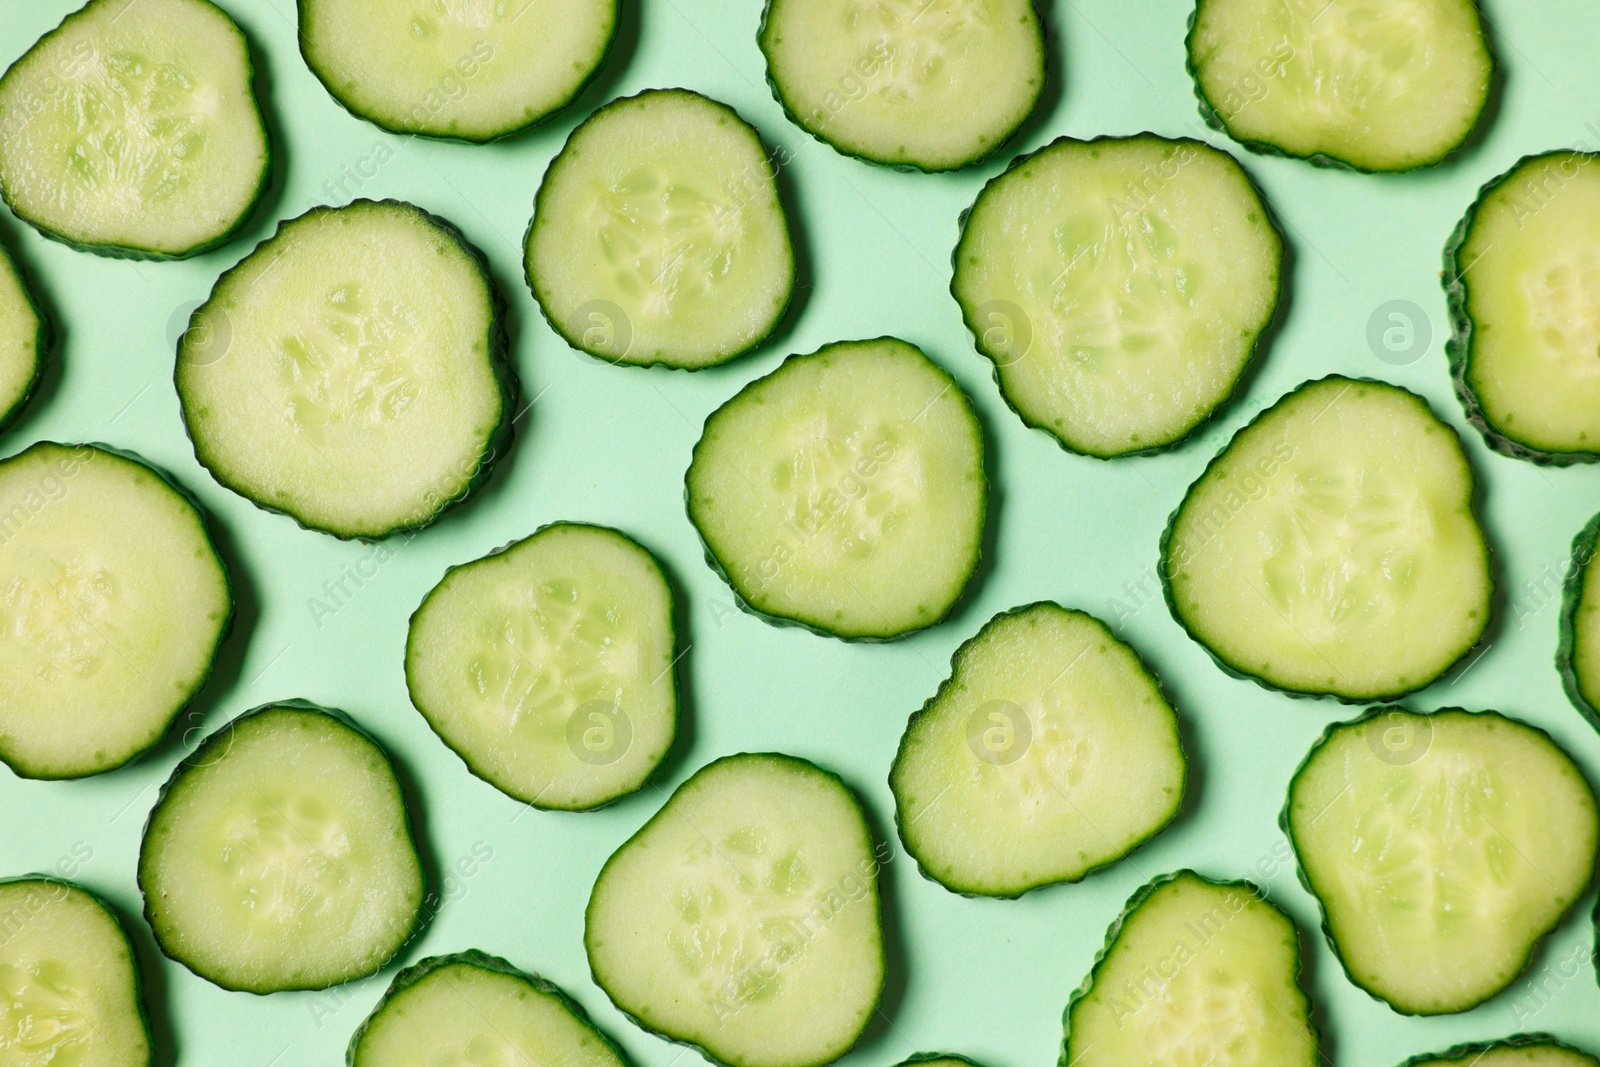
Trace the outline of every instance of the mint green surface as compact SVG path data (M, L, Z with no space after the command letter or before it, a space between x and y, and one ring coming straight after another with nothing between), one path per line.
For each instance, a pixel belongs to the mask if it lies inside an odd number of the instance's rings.
M1316 905L1298 884L1276 821L1290 775L1327 722L1359 712L1330 702L1294 700L1225 676L1168 616L1154 576L1158 537L1184 490L1230 433L1298 382L1332 372L1382 377L1421 392L1463 435L1485 485L1481 506L1504 586L1487 654L1406 704L1497 709L1547 728L1600 783L1600 737L1566 701L1554 668L1560 577L1573 535L1600 506L1600 468L1546 469L1492 454L1465 424L1446 375L1440 250L1479 186L1529 151L1600 144L1600 9L1588 0L1488 4L1506 85L1486 134L1442 168L1400 177L1363 176L1237 152L1280 218L1294 259L1286 320L1239 398L1194 440L1166 455L1106 462L1069 456L1006 410L946 291L959 214L1013 153L968 173L934 176L897 173L843 158L787 123L766 87L756 40L758 0L629 0L617 48L580 104L536 132L488 147L404 140L356 120L330 99L299 59L291 0L223 0L257 47L277 163L266 205L240 238L192 261L156 264L106 260L48 242L7 214L0 230L35 277L65 339L38 397L0 445L8 456L38 438L109 441L171 469L215 515L240 596L239 618L216 678L166 743L135 765L82 783L24 783L0 769L0 877L38 870L75 876L131 917L139 908L133 868L142 824L173 764L207 732L251 706L296 695L346 709L387 746L417 789L441 903L432 924L383 975L327 994L229 994L158 958L142 923L134 923L164 1061L236 1067L333 1065L399 965L476 946L559 982L642 1067L700 1062L625 1022L590 980L582 946L582 909L599 866L698 765L742 749L789 751L840 772L865 798L880 834L893 833L886 773L907 718L939 685L953 650L995 612L1046 597L1108 617L1164 678L1182 719L1194 768L1190 809L1152 844L1091 879L1008 902L964 900L921 878L897 846L885 878L891 978L883 1012L847 1065L889 1065L920 1049L956 1050L995 1067L1050 1067L1059 1052L1061 1012L1126 899L1145 880L1179 867L1261 881L1306 929L1312 990L1334 1065L1388 1067L1415 1053L1536 1028L1600 1051L1600 995L1592 965L1592 891L1509 992L1465 1016L1406 1020L1350 985L1316 930ZM517 442L481 494L424 532L374 547L307 532L223 490L193 461L171 382L174 342L189 309L283 217L356 196L405 198L449 219L486 251L507 300L523 395ZM682 506L682 476L704 417L748 380L828 341L889 333L917 343L959 379L987 423L993 463L995 532L976 592L948 623L892 645L850 645L741 614L703 558ZM529 811L472 777L409 706L401 670L408 616L445 570L559 518L616 525L660 555L684 598L686 741L656 786L596 814ZM754 356L698 374L613 368L574 353L547 328L521 281L521 240L541 173L577 121L611 96L681 84L731 103L792 160L784 169L804 256L797 317ZM1059 0L1053 5L1054 83L1014 149L1031 150L1059 134L1155 132L1227 140L1202 128L1182 59L1188 5L1179 0ZM1433 330L1427 353L1401 367L1377 359L1367 344L1368 317L1392 299L1419 304ZM73 0L10 4L0 25L0 59L8 63L73 7Z

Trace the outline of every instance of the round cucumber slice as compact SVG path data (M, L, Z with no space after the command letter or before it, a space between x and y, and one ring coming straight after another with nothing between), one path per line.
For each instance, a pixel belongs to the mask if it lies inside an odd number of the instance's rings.
M376 1007L353 1036L347 1056L348 1067L420 1067L424 1065L473 1065L504 1064L522 1067L549 1064L564 1067L627 1067L617 1047L592 1026L582 1008L551 982L519 970L505 960L474 950L463 953L430 957L400 972Z
M877 883L878 859L860 804L840 779L804 761L778 754L741 754L714 761L685 782L654 817L607 861L598 878L586 912L585 943L593 976L619 1009L650 1031L691 1046L728 1067L820 1067L844 1055L855 1043L878 1005L885 974Z
M229 17L208 0L91 0L38 42L0 77L0 193L14 212L46 236L100 254L141 258L182 258L222 243L244 223L267 184L269 148L261 112L252 88L253 70L245 37Z
M1572 549L1572 559L1564 582L1561 636L1556 658L1557 667L1570 700L1600 730L1600 568L1595 567L1594 560L1600 545L1600 515L1596 515L1575 538Z
M1282 817L1306 884L1322 906L1328 939L1354 983L1406 1015L1439 1015L1470 1010L1507 988L1525 968L1535 947L1587 891L1594 878L1600 815L1594 792L1573 760L1542 730L1492 712L1472 713L1450 708L1430 715L1380 707L1357 720L1332 725L1296 773Z
M1295 923L1249 882L1218 883L1186 870L1159 878L1137 891L1113 926L1088 978L1069 1003L1065 1015L1066 1038L1061 1062L1079 1067L1127 1067L1131 1064L1204 1064L1208 1067L1314 1067L1319 1061L1318 1036L1307 995L1300 986L1300 939Z
M0 244L0 432L9 426L19 414L36 387L53 340L53 329L31 293L16 263L4 246Z
M1252 150L1371 172L1405 171L1437 163L1464 143L1486 108L1495 65L1474 0L1198 0L1187 39L1188 63L1206 121Z
M707 547L708 559L729 581L744 607L774 622L799 624L822 634L849 639L891 639L934 625L948 613L968 583L979 559L987 496L982 433L970 403L952 378L915 347L895 338L834 343L808 355L791 357L774 372L749 384L708 418L686 476L688 513Z
M1438 1054L1425 1054L1406 1061L1401 1067L1600 1067L1600 1060L1592 1055L1562 1043L1546 1034L1527 1034L1491 1043L1462 1044Z
M301 52L311 70L341 106L388 131L483 143L525 130L570 104L596 74L615 37L619 0L298 0Z
M76 885L41 875L0 882L0 1062L17 1067L148 1067L152 1060L150 1035L136 961L124 928L102 901Z
M164 953L222 988L262 994L294 989L321 989L375 973L402 948L418 923L423 899L423 873L398 782L385 752L341 714L299 702L262 706L239 717L206 739L173 773L151 813L140 851L137 873L147 919Z
M1163 536L1161 569L1169 605L1180 624L1229 672L1293 694L1330 695L1352 703L1391 698L1428 686L1477 646L1489 618L1493 583L1485 538L1472 512L1473 475L1454 430L1435 416L1421 397L1386 383L1332 376L1300 386L1241 430L1190 488Z
M229 579L199 512L184 492L142 461L95 446L42 442L0 463L0 634L0 758L22 778L79 778L119 767L151 748L206 680L233 613Z
M408 203L358 200L342 208L319 207L280 225L277 233L220 278L179 342L175 382L197 458L223 484L263 508L288 514L303 526L345 538L376 538L425 525L481 483L510 438L513 385L501 304L481 255L449 224Z
M871 162L930 171L947 171L978 163L998 149L1033 112L1046 81L1046 57L1043 30L1032 0L885 0L865 5L852 0L768 0L758 38L774 94L794 123L841 152Z
M771 162L757 132L731 108L686 89L650 90L606 105L576 128L543 177L525 242L526 279L550 326L573 347L612 363L697 369L727 361L760 345L778 324L791 300L795 277L794 253Z
M431 726L474 773L511 796L539 808L588 811L641 788L672 746L678 719L672 592L654 556L619 531L584 524L556 523L477 561L450 569L412 617L406 651L406 676L412 700Z
M1280 300L1282 240L1250 178L1231 156L1196 141L1143 135L1080 141L1065 137L1022 159L986 185L966 218L956 250L951 288L980 352L993 362L1000 391L1027 425L1048 431L1069 451L1104 458L1159 450L1180 442L1233 394Z
M899 832L923 873L951 890L970 895L1013 897L1040 886L1080 880L1093 870L1119 860L1165 827L1179 813L1187 771L1175 713L1148 667L1097 618L1046 601L999 614L954 653L951 674L933 698L911 718L890 773Z

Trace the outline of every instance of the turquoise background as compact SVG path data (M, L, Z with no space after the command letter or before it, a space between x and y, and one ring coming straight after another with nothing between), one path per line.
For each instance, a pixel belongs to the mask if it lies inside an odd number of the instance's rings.
M1528 152L1600 141L1600 11L1586 0L1488 3L1505 80L1494 113L1469 149L1437 170L1397 177L1364 176L1244 153L1201 126L1182 56L1187 0L1056 0L1051 11L1053 78L1039 115L997 160L954 176L903 174L843 158L790 125L768 92L756 43L758 0L627 0L622 36L597 82L570 111L531 134L485 148L396 138L348 115L325 94L297 53L292 0L222 0L256 45L276 156L272 192L244 232L222 248L184 263L130 263L70 251L3 215L0 232L37 278L64 336L39 397L0 444L7 455L37 439L98 440L133 449L174 472L215 516L239 590L239 617L214 680L157 751L127 768L79 783L27 783L0 769L0 876L38 870L72 873L132 917L140 909L133 871L142 823L172 765L208 731L260 702L298 696L347 709L389 748L421 794L420 818L435 868L453 871L438 915L401 961L477 946L544 974L576 997L641 1067L695 1064L698 1055L644 1034L622 1018L590 980L581 944L583 904L602 861L700 764L740 749L789 751L839 771L864 797L880 834L893 834L886 772L907 717L937 688L954 648L997 611L1045 597L1111 618L1163 676L1183 719L1195 778L1182 820L1127 860L1076 885L1042 890L1012 902L965 900L922 878L899 850L883 876L892 970L883 1009L847 1065L889 1065L918 1050L957 1050L996 1067L1047 1067L1058 1056L1061 1012L1128 896L1147 879L1179 867L1256 879L1306 927L1308 977L1332 1064L1388 1067L1412 1054L1533 1027L1600 1050L1600 993L1590 958L1592 892L1508 993L1464 1016L1406 1020L1349 984L1315 928L1316 907L1297 881L1276 823L1288 777L1325 725L1358 709L1278 695L1223 675L1171 620L1153 580L1159 535L1185 488L1239 425L1302 380L1331 372L1382 377L1422 393L1463 435L1484 486L1481 503L1503 585L1491 642L1483 657L1405 703L1500 709L1548 728L1600 782L1600 737L1567 702L1554 669L1561 575L1572 536L1600 505L1600 468L1543 469L1491 453L1465 423L1448 381L1439 251L1479 185ZM190 308L281 219L357 196L406 198L453 221L486 252L507 299L524 405L515 446L480 494L395 550L334 614L316 618L311 601L350 568L372 569L374 548L304 531L220 488L193 460L171 382L174 341ZM958 214L1011 156L1057 137L1145 131L1202 136L1234 150L1271 199L1293 253L1285 321L1238 399L1196 438L1169 454L1107 463L1068 455L1006 410L946 291ZM703 418L745 382L829 341L888 333L916 342L958 378L987 424L995 474L993 542L976 591L948 623L892 645L854 645L769 625L741 612L707 565L682 508L682 476ZM445 570L558 518L615 524L661 556L682 596L687 738L658 784L597 814L528 811L468 774L408 703L400 665L408 616ZM648 87L681 85L729 102L794 159L782 172L804 248L799 308L778 337L752 356L701 374L612 368L573 352L545 326L521 279L520 241L543 169L576 123L605 100ZM333 1063L396 969L328 993L253 995L224 992L162 958L135 922L164 1062L259 1067ZM1415 302L1431 327L1431 347L1403 367L1379 360L1366 342L1369 316L1391 299ZM6 4L0 54L8 63L74 7L75 0ZM1550 1006L1526 1015L1528 984L1549 970Z

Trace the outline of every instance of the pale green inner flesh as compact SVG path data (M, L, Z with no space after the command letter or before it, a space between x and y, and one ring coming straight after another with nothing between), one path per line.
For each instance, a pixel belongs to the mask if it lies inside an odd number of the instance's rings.
M249 59L241 33L218 8L196 0L94 0L10 68L0 83L0 184L20 215L77 243L130 248L161 254L181 254L220 238L235 227L265 179L267 139L248 78Z
M144 1067L150 1062L150 1047L137 998L133 960L127 939L115 920L85 892L59 883L31 880L0 885L0 1061L12 1067Z
M1299 860L1328 916L1328 924L1345 964L1362 985L1405 1010L1432 1014L1466 1010L1510 984L1525 964L1533 945L1586 890L1594 870L1597 834L1596 800L1580 771L1552 741L1531 728L1495 716L1443 713L1429 717L1394 711L1339 730L1314 754L1295 781L1290 804L1290 825Z
M589 906L585 940L595 977L621 1009L676 1039L701 1045L721 1062L786 1067L829 1062L851 1046L875 1007L884 976L875 858L859 805L837 780L797 760L760 755L725 759L694 776L603 869Z
M1494 66L1472 0L1201 0L1190 44L1190 59L1206 99L1236 140L1263 142L1298 156L1324 154L1370 170L1400 170L1432 163L1462 142L1483 110Z
M576 1017L560 998L517 977L463 962L443 966L386 1000L369 1022L352 1061L353 1067L625 1067L622 1060L594 1029Z
M1420 689L1474 646L1487 622L1491 587L1486 544L1471 510L1472 476L1456 436L1419 399L1394 387L1335 378L1302 387L1241 433L1191 490L1171 529L1167 563L1176 614L1199 640L1235 669L1285 689L1363 699Z
M4 421L26 394L34 379L43 354L39 349L40 318L29 297L19 273L8 255L0 248L0 423Z
M479 140L488 139L524 127L567 103L594 71L606 53L616 23L616 0L312 0L301 5L302 31L309 60L334 93L358 111L393 129Z
M1544 452L1600 452L1600 173L1595 173L1591 158L1578 153L1560 153L1527 161L1476 206L1471 231L1455 257L1468 291L1467 308L1473 327L1466 380L1489 422L1503 435Z
M73 778L117 766L154 743L206 674L231 606L227 579L193 506L144 465L89 448L42 444L0 465L0 754L24 775Z
M201 459L226 482L260 503L286 512L311 525L349 536L375 536L428 519L476 478L503 414L503 398L491 360L492 298L481 267L454 237L407 204L359 202L343 209L321 209L295 220L223 278L196 316L180 347L177 381L186 421Z
M931 169L955 168L983 156L997 146L1033 109L1045 77L1043 37L1032 0L778 0L769 10L761 44L782 100L802 125L846 151L887 163L907 163Z
M675 735L676 711L671 593L649 553L613 531L567 524L550 528L508 550L452 572L422 606L412 625L406 660L412 696L432 726L476 771L510 795L542 807L587 809L638 787L661 760Z
M891 636L936 622L959 595L978 559L985 489L981 437L970 406L958 386L909 344L888 340L834 344L811 356L792 359L711 415L688 473L689 512L738 593L759 610L849 636Z
M768 335L787 305L794 283L793 253L771 163L755 131L727 108L682 90L651 91L607 106L579 127L545 176L526 246L526 270L546 315L580 348L613 362L705 366L733 357Z
M317 988L371 972L399 948L410 932L422 900L422 871L409 834L399 787L384 755L373 743L325 714L281 707L226 726L168 792L152 816L141 857L139 878L152 924L165 950L203 975L230 986L256 989Z
M967 892L1015 893L1039 884L1074 879L1121 856L1164 826L1178 812L1186 771L1174 712L1134 652L1090 616L1043 604L993 620L962 650L950 681L912 724L891 776L902 833L921 864L948 886Z
M1572 667L1581 694L1593 708L1600 708L1600 568L1595 567L1591 553L1590 562L1584 567L1580 597L1572 624L1574 628L1572 658ZM1589 545L1590 552L1595 553L1597 545Z
M1555 1045L1546 1044L1523 1047L1501 1047L1451 1060L1439 1059L1420 1062L1411 1067L1595 1067L1595 1057Z
M1281 242L1247 176L1229 156L1201 145L1146 136L1122 140L1059 143L1029 158L986 188L966 223L956 260L953 288L981 351L995 362L1005 396L1029 423L1047 429L1074 450L1105 457L1162 446L1182 438L1231 394L1278 302Z
M1065 1060L1079 1067L1167 1067L1172 1064L1214 1067L1313 1067L1318 1061L1317 1043L1309 1024L1309 1002L1297 983L1299 934L1290 920L1240 885L1214 886L1188 873L1155 890L1123 923L1116 940L1098 966L1089 992L1071 1006Z

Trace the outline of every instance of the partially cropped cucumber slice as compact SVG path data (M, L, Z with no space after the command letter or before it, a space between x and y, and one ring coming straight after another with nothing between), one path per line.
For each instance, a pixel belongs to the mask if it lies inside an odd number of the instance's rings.
M1033 111L1046 81L1044 34L1032 0L879 0L866 4L851 0L768 0L759 37L775 96L798 125L840 151L873 162L932 171L950 170L980 162L1006 141Z
M1155 880L1137 892L1110 931L1093 969L1067 1007L1062 1067L1129 1067L1134 1064L1203 1064L1207 1067L1315 1067L1319 1060L1318 1039L1306 993L1300 988L1300 936L1292 920L1248 882L1216 883L1187 870Z
M1600 514L1596 514L1573 541L1571 560L1564 585L1560 641L1556 659L1558 669L1569 697L1596 728L1600 730L1600 569L1595 566L1595 557L1600 548Z
M838 778L802 760L775 754L742 754L717 760L685 782L654 817L609 859L597 879L586 914L585 941L593 976L619 1008L648 1030L693 1046L728 1067L821 1067L851 1049L877 1007L885 972L876 875L879 862L860 804Z
M503 959L474 950L463 953L430 957L398 973L384 997L352 1037L347 1058L348 1067L432 1067L504 1064L513 1067L627 1067L616 1047L590 1023L584 1011L555 985L518 969Z
M1492 1043L1463 1044L1437 1054L1426 1054L1409 1059L1400 1067L1600 1067L1600 1058L1562 1043L1546 1034L1521 1035Z
M1250 179L1231 156L1196 141L1146 135L1086 141L1064 138L1018 161L984 188L966 219L956 248L951 288L981 353L993 361L1001 392L1027 425L1046 430L1072 451L1102 458L1156 450L1182 440L1232 395L1279 303L1282 240Z
M619 0L298 0L301 52L311 70L338 101L356 115L390 131L484 142L521 131L568 105L595 75L615 36Z
M221 483L262 507L287 514L305 526L346 538L373 538L424 525L479 484L510 438L512 384L502 306L479 252L446 222L407 203L361 200L340 208L319 207L281 225L277 233L220 278L179 342L175 385L197 457Z
M262 994L290 989L319 989L373 974L402 948L422 914L423 874L398 781L384 751L340 714L298 702L265 706L239 717L212 735L173 772L150 816L139 855L138 876L148 922L164 952L202 977L226 989Z
M99 447L44 442L0 463L0 668L0 758L23 778L79 778L121 766L152 747L205 681L233 615L229 579L199 512L183 492L143 462Z
M708 418L687 473L687 507L715 566L725 575L745 606L774 621L797 623L825 634L854 639L890 639L933 625L949 613L979 562L987 493L981 430L969 402L954 380L913 345L891 338L831 344L809 355L791 357L773 373L749 384Z
M35 300L15 262L4 247L0 245L0 431L13 422L32 393L39 379L53 336L51 325Z
M1543 731L1492 712L1471 714L1455 708L1428 715L1381 707L1354 721L1332 725L1293 779L1283 818L1307 885L1323 907L1326 934L1353 982L1405 1014L1432 1015L1468 1011L1508 987L1525 967L1536 944L1586 892L1594 877L1600 821L1594 792L1573 760Z
M451 569L413 615L406 650L406 674L412 700L433 728L476 774L513 797L542 808L586 811L641 788L672 745L678 720L672 593L651 553L618 531L584 524L557 523L482 559Z
M0 882L0 1063L23 1067L147 1067L151 1062L151 1042L135 956L120 922L96 896L74 885L41 875Z
M0 79L0 192L11 209L45 235L91 252L146 258L175 258L191 255L222 242L241 226L264 190L268 176L268 139L252 86L253 70L245 38L229 17L208 0L91 0L19 58Z
M1332 376L1298 387L1238 433L1189 490L1163 536L1162 569L1168 601L1177 620L1230 672L1293 693L1328 695L1354 702L1394 697L1429 685L1476 646L1488 622L1493 584L1486 542L1472 511L1474 478L1455 432L1434 415L1422 398L1387 383Z
M788 224L775 181L775 168L757 134L732 108L685 89L651 90L607 104L576 129L544 175L525 242L525 276L549 323L571 346L610 362L695 369L723 362L759 346L779 323L794 291L795 265Z
M974 1061L962 1056L952 1054L930 1053L918 1053L901 1062L897 1067L983 1067Z
M1466 140L1487 105L1494 65L1475 0L1198 0L1187 41L1189 66L1206 120L1251 149L1368 171L1404 171L1437 163Z
M1165 827L1179 813L1187 770L1175 713L1146 665L1097 618L1050 603L1038 603L997 615L955 653L950 677L909 723L890 773L900 834L923 872L954 891L976 895L1015 896L1042 885L1079 880L1093 870L1118 860Z

